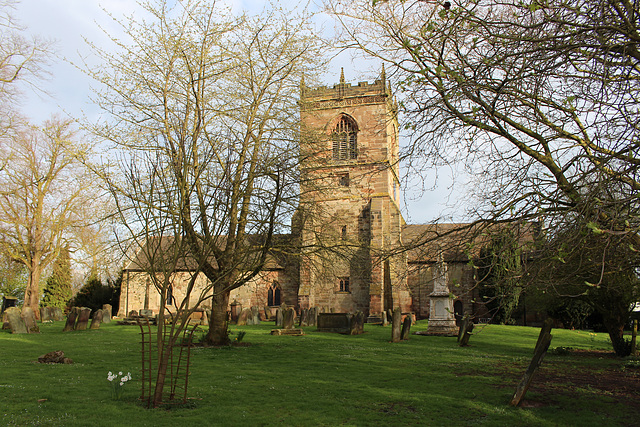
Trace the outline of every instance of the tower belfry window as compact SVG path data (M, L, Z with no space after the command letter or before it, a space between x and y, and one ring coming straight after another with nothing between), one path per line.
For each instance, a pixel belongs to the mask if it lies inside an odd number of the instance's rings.
M357 128L355 123L348 116L342 116L334 129L332 137L333 143L333 160L349 160L357 158Z

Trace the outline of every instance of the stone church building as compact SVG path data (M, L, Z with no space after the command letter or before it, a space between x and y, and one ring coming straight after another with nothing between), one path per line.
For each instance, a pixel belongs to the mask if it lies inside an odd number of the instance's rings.
M448 279L456 313L472 313L478 310L474 302L474 272L465 254L466 243L462 237L457 244L449 231L456 225L450 224L427 225L407 225L399 207L401 199L397 107L383 70L379 80L372 82L346 83L342 74L339 83L331 87L312 88L301 85L300 107L301 113L301 163L300 208L292 222L292 234L281 238L297 239L302 249L296 259L288 261L274 259L267 263L263 272L247 284L231 293L230 302L245 307L279 306L282 302L300 309L314 307L330 312L348 312L363 311L370 322L378 321L383 310L399 307L405 312L414 312L418 318L429 317L429 295L433 289L433 265L439 260L447 263ZM122 288L119 314L123 316L133 310L149 309L157 314L159 297L135 258L126 268ZM183 283L176 277L172 291L179 299ZM414 243L425 240L431 242L425 246Z

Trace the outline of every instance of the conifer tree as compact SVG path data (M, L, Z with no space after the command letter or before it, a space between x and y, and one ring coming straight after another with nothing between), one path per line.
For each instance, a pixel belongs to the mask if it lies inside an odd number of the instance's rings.
M72 295L71 286L71 272L69 251L68 247L63 247L54 264L52 273L47 280L44 292L44 297L42 301L42 306L58 307L64 309Z

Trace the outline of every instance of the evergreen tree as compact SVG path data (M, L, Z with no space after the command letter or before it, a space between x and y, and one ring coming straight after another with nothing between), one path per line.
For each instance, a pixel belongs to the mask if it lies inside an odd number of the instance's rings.
M119 299L119 287L114 286L112 283L105 285L101 282L94 270L91 274L84 285L72 300L72 306L85 307L91 308L94 311L102 308L104 304L111 304L116 311L117 307L117 303Z
M68 247L64 247L60 252L54 264L52 273L47 280L44 292L44 296L41 303L42 306L58 307L64 309L71 298L72 294L71 285L71 275L70 256Z

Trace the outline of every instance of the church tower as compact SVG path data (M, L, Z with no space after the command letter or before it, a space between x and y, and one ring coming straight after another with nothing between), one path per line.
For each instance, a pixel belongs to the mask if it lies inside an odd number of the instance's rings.
M400 306L404 311L408 311L411 303L406 284L406 256L393 254L393 250L401 245L401 229L405 223L400 211L399 151L397 111L383 68L380 78L373 83L361 82L354 86L344 81L344 72L340 77L340 82L332 87L310 88L301 83L301 178L300 209L298 216L303 254L300 263L300 276L298 299L300 309L313 306L336 312L363 311L372 322L379 319L382 311Z

